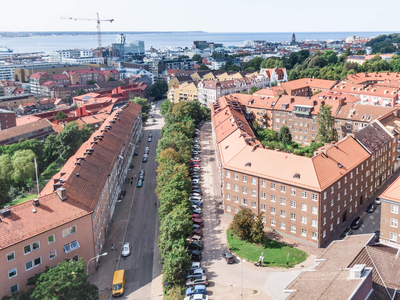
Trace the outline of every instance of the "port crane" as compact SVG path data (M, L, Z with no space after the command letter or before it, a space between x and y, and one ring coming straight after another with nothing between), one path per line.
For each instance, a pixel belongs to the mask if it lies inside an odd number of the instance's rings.
M93 21L97 22L97 26L98 42L99 53L99 57L102 57L102 53L101 36L101 22L109 22L111 23L115 20L113 19L109 19L101 20L99 16L99 13L95 13L97 14L97 19L85 18L64 17L61 17L61 19L64 19L78 21Z

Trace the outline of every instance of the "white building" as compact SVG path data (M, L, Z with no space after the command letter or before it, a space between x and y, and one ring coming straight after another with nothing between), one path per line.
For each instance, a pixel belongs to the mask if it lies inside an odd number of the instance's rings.
M84 58L93 57L93 52L92 50L80 49L71 49L67 50L59 50L51 52L50 53L48 60L51 62L67 62L67 61L63 59L76 58Z
M88 64L86 63L95 64L103 64L104 62L104 58L96 57L91 56L93 57L88 57L70 58L64 58L63 57L62 62L72 64Z
M288 80L288 78L287 73L285 68L280 68L274 67L276 68L270 69L262 68L259 73L259 75L266 77L270 80L269 81L270 86L274 83L287 82Z

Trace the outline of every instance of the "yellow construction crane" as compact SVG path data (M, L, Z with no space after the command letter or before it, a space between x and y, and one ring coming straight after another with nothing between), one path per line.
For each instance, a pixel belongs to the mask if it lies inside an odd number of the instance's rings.
M65 19L77 21L96 21L97 23L98 41L99 53L99 57L102 57L102 53L101 36L101 28L100 26L101 22L108 22L112 23L114 20L115 19L100 20L99 13L97 13L97 19L83 18L65 17L61 17L61 19Z

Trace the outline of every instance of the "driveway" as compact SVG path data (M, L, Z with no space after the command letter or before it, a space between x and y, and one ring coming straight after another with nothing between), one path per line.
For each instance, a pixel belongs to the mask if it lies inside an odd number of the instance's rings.
M223 215L223 209L221 203L218 172L214 150L212 143L211 123L208 121L202 126L200 135L202 150L201 156L202 178L201 182L204 202L203 217L205 223L204 230L204 244L203 259L202 264L209 279L209 283L208 294L212 300L219 299L286 299L288 294L283 293L283 289L307 267L314 268L313 260L314 256L312 256L300 266L290 269L259 268L248 262L239 262L228 265L222 257L223 252L227 250L226 231L232 218ZM240 296L243 292L243 298Z

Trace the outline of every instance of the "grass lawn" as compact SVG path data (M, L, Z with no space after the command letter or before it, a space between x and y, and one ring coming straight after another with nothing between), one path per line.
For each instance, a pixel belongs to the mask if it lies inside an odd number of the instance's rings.
M263 252L264 260L263 265L270 267L286 267L287 256L289 252L289 267L294 266L306 260L307 256L307 253L298 249L291 247L276 241L265 238L263 244L256 244L241 240L235 234L231 240L231 232L228 228L227 233L227 237L229 245L230 250L240 257L250 261L254 262L258 261L262 251Z
M9 205L14 205L28 201L36 198L37 196L37 194L34 194L30 195L28 194L24 196L20 199L15 201L12 201L1 206L3 207Z
M61 166L60 168L58 168L49 172L44 172L40 175L41 179L45 180L49 180L50 179L61 170Z

